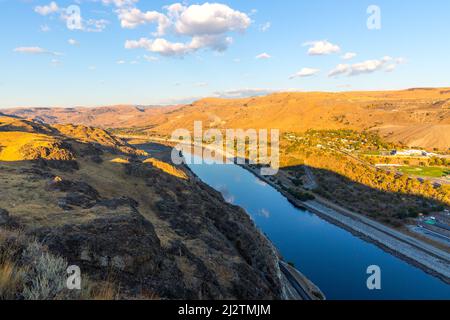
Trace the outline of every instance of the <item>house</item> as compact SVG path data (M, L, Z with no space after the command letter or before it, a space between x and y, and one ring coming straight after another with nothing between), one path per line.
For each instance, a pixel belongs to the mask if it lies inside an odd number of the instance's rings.
M392 155L403 156L423 156L425 157L433 155L426 152L426 151L415 149L410 149L408 150L399 151L397 150L392 150L390 154Z

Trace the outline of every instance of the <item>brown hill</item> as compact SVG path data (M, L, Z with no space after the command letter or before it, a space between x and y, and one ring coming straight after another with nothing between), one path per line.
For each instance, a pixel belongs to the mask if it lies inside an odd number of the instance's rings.
M43 122L51 124L61 123L64 124L79 124L96 127L109 128L137 126L144 127L148 125L148 118L157 119L165 113L170 111L174 107L141 107L129 105L112 106L89 108L82 107L70 108L20 108L3 110L4 113L39 122Z
M151 157L104 130L84 126L64 125L46 125L4 116L0 120L0 299L155 299L280 299L284 297L277 256L271 243L260 233L244 210L225 202L220 194L199 181L183 166L173 166L163 160L170 155L170 149L161 147L161 151ZM69 264L81 267L83 277L83 290L68 291L65 286Z
M355 92L329 93L319 92L276 93L268 96L239 99L229 99L209 98L200 100L190 105L142 109L129 106L123 106L96 108L56 109L22 109L4 110L3 112L27 118L37 118L52 123L74 123L104 127L125 128L140 127L147 131L168 134L178 128L191 128L195 120L203 121L204 127L227 128L275 128L284 131L303 132L309 129L338 129L373 130L379 131L387 140L420 147L446 149L450 148L450 88L417 88L399 91Z

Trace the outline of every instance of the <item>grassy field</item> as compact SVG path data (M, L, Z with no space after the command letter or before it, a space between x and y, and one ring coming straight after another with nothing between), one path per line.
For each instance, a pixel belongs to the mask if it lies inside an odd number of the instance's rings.
M403 166L405 167L401 167L397 168L403 173L408 174L425 177L439 178L450 174L450 169L442 167L430 167L410 166Z

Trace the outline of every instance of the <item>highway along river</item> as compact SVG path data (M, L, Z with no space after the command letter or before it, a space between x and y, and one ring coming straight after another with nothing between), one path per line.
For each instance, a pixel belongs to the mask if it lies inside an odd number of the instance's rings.
M221 192L226 200L245 209L259 227L277 247L287 262L293 262L297 268L316 284L324 293L328 299L450 299L450 285L384 251L375 245L365 241L307 211L300 210L289 203L287 199L275 189L266 184L244 169L234 164L222 165L188 165L198 177L212 187ZM378 265L381 269L381 290L369 290L366 284L368 276L366 270L369 265Z

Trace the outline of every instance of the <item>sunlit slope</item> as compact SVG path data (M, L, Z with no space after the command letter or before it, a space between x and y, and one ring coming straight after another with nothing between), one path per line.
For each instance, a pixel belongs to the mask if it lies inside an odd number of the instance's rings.
M3 112L33 119L41 119L50 123L71 123L114 128L140 128L148 132L167 134L178 128L192 129L194 120L203 121L204 128L275 128L284 131L303 132L309 129L336 129L375 130L380 132L385 139L395 142L400 142L412 146L446 149L450 147L450 88L418 88L400 91L356 92L327 93L323 92L305 92L277 93L266 96L241 99L231 99L209 98L200 100L189 105L166 107L139 108L130 106L122 106L95 108L47 109L21 109L7 110Z
M111 135L105 130L83 126L63 125L58 125L52 126L6 116L0 116L0 161L18 161L44 159L47 160L59 160L66 161L75 159L75 150L80 146L91 148L96 145L108 148L130 154L144 154L144 152L135 149L122 140Z
M216 99L205 99L172 112L167 122L158 126L154 130L168 133L177 128L191 128L193 120L202 120L205 127L234 128L276 128L285 131L303 132L309 129L340 129L371 130L380 131L383 137L391 141L402 142L409 145L445 149L450 147L450 90L442 89L417 89L404 91L382 92L317 93L285 93L275 94L264 97L234 100Z

